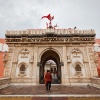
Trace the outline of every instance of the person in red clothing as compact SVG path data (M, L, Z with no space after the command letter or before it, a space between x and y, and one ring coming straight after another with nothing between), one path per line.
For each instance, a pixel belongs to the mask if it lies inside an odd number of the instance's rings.
M52 76L49 70L48 69L46 75L45 73L45 77L44 81L45 79L46 89L47 91L50 90L51 86L52 78Z

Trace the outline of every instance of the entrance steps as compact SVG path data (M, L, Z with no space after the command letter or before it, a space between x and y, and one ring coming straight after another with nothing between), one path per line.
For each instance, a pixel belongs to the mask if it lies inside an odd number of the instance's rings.
M34 86L30 85L32 86L10 86L6 88L0 89L0 100L100 100L100 89L92 86L88 87L89 86L72 86L56 85L52 85L51 89L50 91L46 91L45 89L45 85L38 85Z

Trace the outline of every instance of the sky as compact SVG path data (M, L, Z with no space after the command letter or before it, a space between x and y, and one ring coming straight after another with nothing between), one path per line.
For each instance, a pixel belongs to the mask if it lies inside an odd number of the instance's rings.
M100 0L0 0L0 38L4 38L5 36L6 30L18 30L35 29L45 29L46 27L46 22L50 22L45 18L41 20L41 17L46 15L51 14L51 16L54 16L54 19L52 23L54 26L57 22L57 24L61 30L62 27L64 29L78 27L76 28L81 30L88 29L94 29L96 33L96 38L100 38Z

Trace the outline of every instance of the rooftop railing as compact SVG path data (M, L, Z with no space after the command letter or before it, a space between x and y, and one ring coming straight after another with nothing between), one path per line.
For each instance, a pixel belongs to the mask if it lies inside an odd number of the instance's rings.
M92 30L83 30L69 29L29 29L27 30L19 30L21 31L17 30L6 31L6 35L11 35L9 34L14 35L27 34L41 34L50 33L63 34L95 34L95 30L90 29Z

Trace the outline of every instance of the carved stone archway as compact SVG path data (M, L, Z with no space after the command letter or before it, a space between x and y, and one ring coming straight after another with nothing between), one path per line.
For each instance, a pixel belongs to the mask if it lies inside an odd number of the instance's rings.
M45 51L42 55L41 58L40 64L39 75L39 83L42 84L44 83L44 68L45 64L48 60L52 60L56 63L57 67L57 71L58 83L59 85L61 82L61 65L60 58L58 54L59 53L57 53L54 51L50 49L50 50Z

